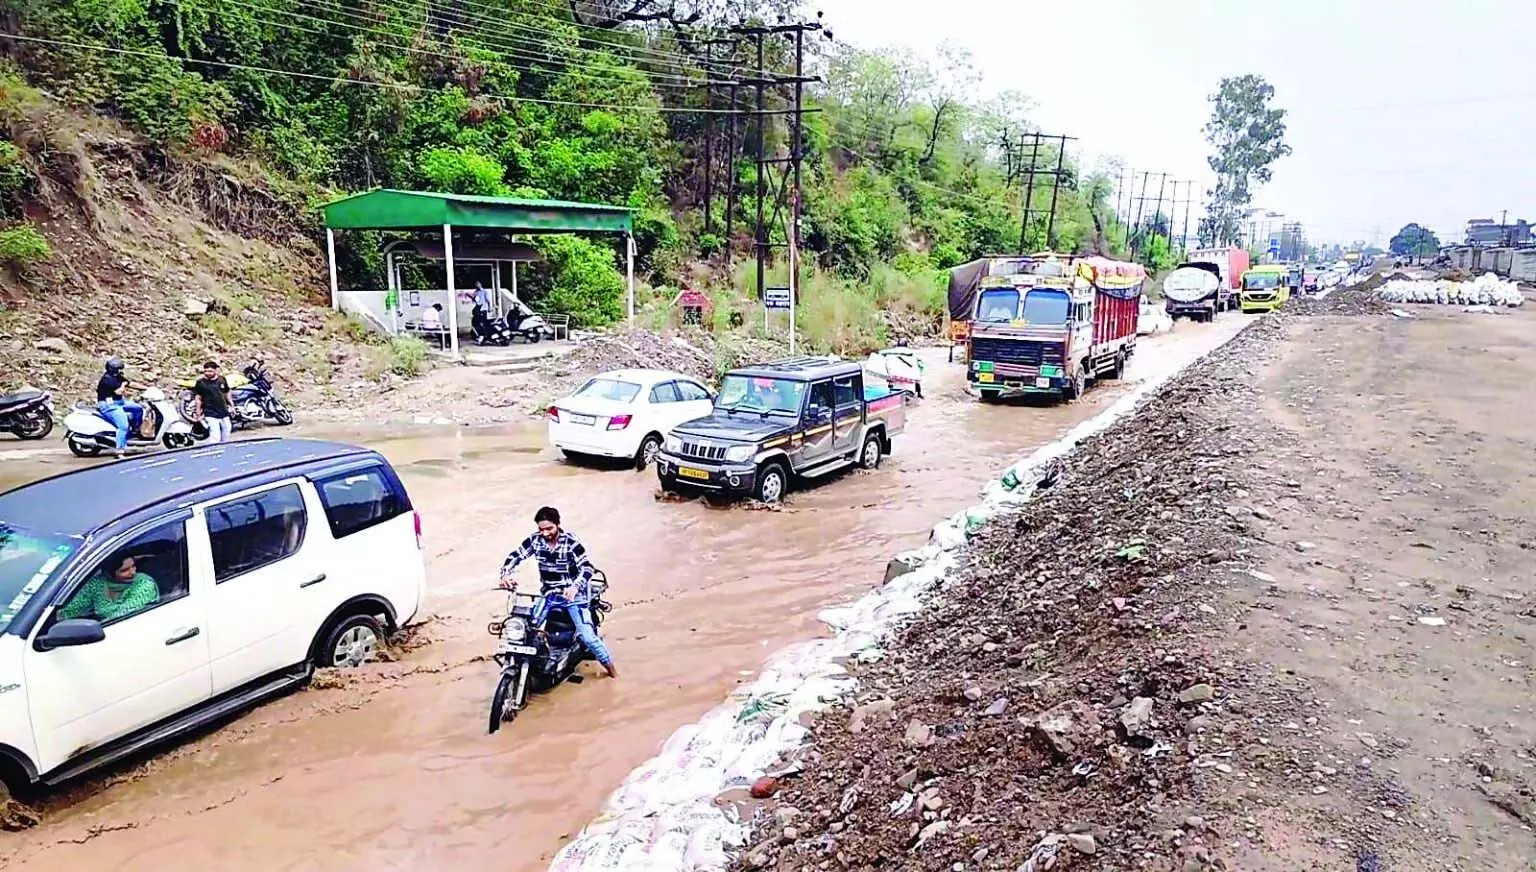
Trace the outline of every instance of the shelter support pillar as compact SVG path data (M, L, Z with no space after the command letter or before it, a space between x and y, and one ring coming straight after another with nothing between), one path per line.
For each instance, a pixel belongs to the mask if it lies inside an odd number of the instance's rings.
M455 264L452 237L452 228L450 224L444 224L442 228L444 243L444 250L447 290L449 299L448 308L449 319L448 320L450 347L453 358L457 360L459 356L459 341L457 291L455 280Z
M332 310L339 310L339 300L334 231L328 227L326 232L329 275L330 302Z
M635 287L634 270L635 242L632 234L626 234L626 269L627 291L627 318L629 325L633 326L635 314Z

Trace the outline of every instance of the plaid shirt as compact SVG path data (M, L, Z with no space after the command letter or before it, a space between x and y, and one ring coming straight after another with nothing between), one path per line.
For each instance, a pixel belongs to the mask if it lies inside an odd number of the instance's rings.
M589 586L594 570L583 544L568 532L561 530L554 541L550 542L537 533L528 537L506 557L501 570L501 577L510 578L517 565L530 558L536 558L545 592L562 587L574 581L579 581L578 599L584 601L589 598Z

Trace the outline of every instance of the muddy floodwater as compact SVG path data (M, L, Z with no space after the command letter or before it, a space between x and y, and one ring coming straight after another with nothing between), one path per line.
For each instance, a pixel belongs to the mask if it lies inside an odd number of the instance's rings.
M821 633L816 611L879 584L888 556L923 543L933 522L975 501L981 483L1004 465L1113 402L1126 388L1104 385L1073 405L983 405L963 394L963 367L944 363L943 351L928 355L927 400L912 407L907 430L878 472L843 475L792 495L779 512L657 501L654 473L572 467L546 448L542 428L322 434L370 444L396 463L423 518L432 586L421 648L268 704L199 738L44 796L38 803L45 821L32 831L0 835L0 868L154 870L539 869L592 817L629 770L643 762L674 729L702 715L784 644ZM622 679L592 678L534 699L528 711L494 737L486 735L486 714L496 672L485 627L505 602L492 588L504 553L530 531L536 507L555 504L609 576L615 609L605 627ZM1180 322L1174 334L1143 339L1126 383L1183 365L1236 333L1245 320L1233 314L1210 326ZM7 487L79 464L58 450L0 459L0 484Z

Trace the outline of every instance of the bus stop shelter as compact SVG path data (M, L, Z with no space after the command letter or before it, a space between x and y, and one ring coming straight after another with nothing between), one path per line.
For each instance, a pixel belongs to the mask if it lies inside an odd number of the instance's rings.
M632 210L617 206L560 201L378 189L339 199L322 208L326 228L331 308L340 309L334 234L339 230L365 230L440 233L449 301L449 332L453 356L459 355L458 290L455 285L454 231L514 234L565 233L621 233L625 236L627 298L626 311L630 323L634 317L634 243Z

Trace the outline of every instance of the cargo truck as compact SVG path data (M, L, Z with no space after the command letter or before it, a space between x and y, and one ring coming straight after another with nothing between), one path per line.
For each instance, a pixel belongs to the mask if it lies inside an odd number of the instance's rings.
M1186 257L1186 264L1191 265L1203 263L1213 264L1216 268L1220 282L1219 297L1217 303L1218 310L1223 310L1236 308L1239 300L1240 280L1243 273L1249 269L1251 262L1249 252L1236 246L1199 248L1190 251Z
M1006 394L1053 394L1067 400L1077 399L1093 380L1122 378L1128 357L1134 354L1145 270L1140 265L1103 258L1041 255L1016 264L1017 273L979 277L968 344L968 380L985 402L995 400Z
M1164 278L1163 289L1165 300L1165 310L1172 320L1184 315L1196 321L1213 321L1218 313L1229 307L1231 292L1223 283L1217 266L1210 262L1185 262Z

